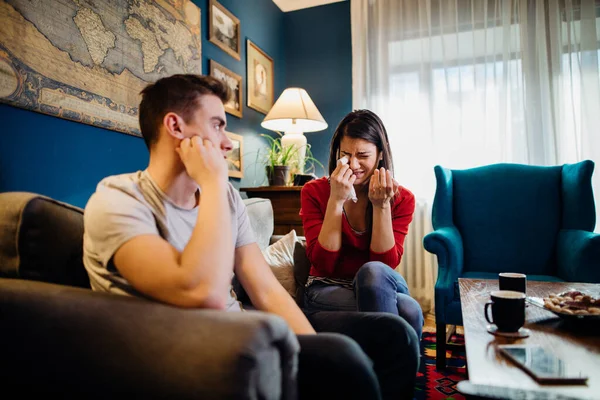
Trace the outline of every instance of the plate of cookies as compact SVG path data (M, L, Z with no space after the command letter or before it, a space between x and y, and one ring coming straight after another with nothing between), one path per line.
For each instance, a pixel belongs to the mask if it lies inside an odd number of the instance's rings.
M595 296L589 293L585 293L577 290L570 290L555 294L550 294L549 296L542 298L528 297L528 302L552 312L558 316L565 319L586 320L600 320L600 296Z

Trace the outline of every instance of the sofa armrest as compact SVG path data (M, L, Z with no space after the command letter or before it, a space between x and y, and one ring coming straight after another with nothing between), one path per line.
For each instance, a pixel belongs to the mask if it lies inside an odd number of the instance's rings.
M438 263L438 275L435 287L436 299L436 314L438 313L437 306L444 307L438 299L444 298L446 303L450 302L454 296L454 285L463 270L463 244L461 236L458 230L454 227L444 227L436 230L426 235L423 240L424 248L429 252L437 255Z
M275 243L284 237L286 235L272 235L270 240L270 244L274 244ZM304 243L306 242L306 240L305 236L297 236L297 240Z
M596 234L588 231L563 229L559 231L557 251L558 277L567 281L578 282L600 283L600 234Z
M300 308L304 308L304 302L305 286L308 280L309 274L310 274L311 264L306 254L306 243L305 239L296 241L294 249L294 278L296 286L296 303Z
M296 381L299 344L283 319L273 315L252 311L237 313L210 310L182 309L139 298L95 292L85 289L40 282L0 278L0 313L2 324L0 339L4 345L0 359L4 388L13 387L23 393L28 390L58 393L66 397L97 398L117 398L128 392L142 398L205 398L273 399L296 397Z

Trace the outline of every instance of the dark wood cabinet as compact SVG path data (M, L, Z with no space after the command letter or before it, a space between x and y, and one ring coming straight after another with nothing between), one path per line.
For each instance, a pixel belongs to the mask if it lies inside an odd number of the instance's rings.
M262 187L240 188L240 192L245 192L249 198L266 198L270 199L273 207L274 215L274 235L284 235L289 233L293 228L298 236L304 236L301 218L299 214L300 208L300 197L302 186L264 186Z

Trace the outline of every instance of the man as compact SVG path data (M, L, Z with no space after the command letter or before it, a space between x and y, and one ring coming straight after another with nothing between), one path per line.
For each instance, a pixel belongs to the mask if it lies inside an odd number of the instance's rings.
M321 312L306 316L273 275L254 239L244 205L238 192L229 184L225 154L233 147L225 133L226 119L223 105L229 98L228 88L218 80L207 76L175 75L160 80L143 89L139 113L141 131L150 153L149 165L144 171L109 177L102 180L86 206L84 217L84 263L94 290L144 297L181 307L238 311L242 309L232 289L232 276L236 276L257 309L281 316L298 336L301 349L298 380L300 397L370 398L411 396L418 363L417 337L404 320L388 314L339 313ZM346 335L315 335L314 325L320 331L344 333Z

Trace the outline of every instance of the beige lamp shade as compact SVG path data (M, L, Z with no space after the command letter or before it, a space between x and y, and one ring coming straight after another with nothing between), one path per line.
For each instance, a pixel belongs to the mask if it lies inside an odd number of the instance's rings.
M327 124L307 92L301 88L287 88L280 96L271 109L261 124L263 128L276 131L291 132L313 132L323 130L327 128Z

